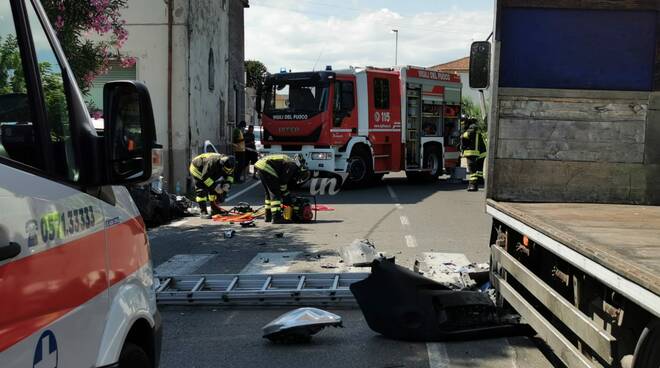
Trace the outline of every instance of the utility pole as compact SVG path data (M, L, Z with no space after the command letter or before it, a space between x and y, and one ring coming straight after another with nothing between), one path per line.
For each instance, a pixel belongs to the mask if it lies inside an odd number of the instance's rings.
M398 65L398 29L392 29L392 33L393 31L395 34L395 61L394 66Z

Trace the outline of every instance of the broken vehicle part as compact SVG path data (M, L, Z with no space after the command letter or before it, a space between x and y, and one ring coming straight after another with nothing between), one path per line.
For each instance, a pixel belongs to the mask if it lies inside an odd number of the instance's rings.
M389 338L411 341L440 341L477 338L488 338L496 336L525 333L530 332L525 325L520 325L509 315L504 315L495 305L488 293L477 291L457 291L420 275L389 260L378 259L373 261L371 275L364 280L351 284L350 289L358 303L370 328L375 331Z
M355 239L350 245L342 247L340 250L340 255L342 259L348 266L361 267L370 267L374 260L383 256L383 254L377 252L374 244L366 239Z
M327 327L342 327L342 320L340 316L320 309L307 307L293 310L280 316L262 328L263 333L263 337L275 342L282 343L292 343L307 342L311 340L312 336Z
M430 252L425 252L420 259L415 259L415 264L414 271L453 290L476 290L481 285L489 280L489 264L485 263L480 264L471 262L464 254L460 253Z

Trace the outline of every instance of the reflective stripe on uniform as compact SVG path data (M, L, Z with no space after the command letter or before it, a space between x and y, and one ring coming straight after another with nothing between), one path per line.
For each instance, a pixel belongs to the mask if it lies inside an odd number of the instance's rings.
M234 178L231 176L230 176L226 178L226 181L230 183L231 184L235 183L234 182Z
M195 201L198 202L204 202L208 200L208 198L206 197L199 197L199 196L195 198Z
M260 160L256 163L255 163L254 167L271 175L277 178L278 176L277 172L264 160Z
M265 200L264 203L265 210L266 208L267 210L270 209L270 205L271 201L269 200Z
M217 195L215 195L209 194L208 197L209 201L216 201L217 199Z
M213 152L208 152L206 153L201 154L197 156L192 160L199 158L207 158L220 154Z
M462 137L466 139L470 138L469 137L469 132L464 132L466 133L463 133Z
M463 153L463 157L480 156L481 154L482 153L478 150L464 150Z
M277 212L281 210L281 201L271 200L270 205L271 208L270 209L272 213L273 213Z
M283 184L285 185L280 185L280 190L282 191L286 191L288 186L286 185L288 184Z
M208 187L210 187L214 184L214 180L210 178L208 178L202 182Z
M201 180L202 178L202 174L195 166L191 164L189 167L189 170L192 176L197 179Z

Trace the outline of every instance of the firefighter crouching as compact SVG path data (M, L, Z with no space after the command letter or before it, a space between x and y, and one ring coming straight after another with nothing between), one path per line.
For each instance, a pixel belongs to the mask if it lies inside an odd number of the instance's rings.
M199 205L201 212L200 217L204 219L209 219L212 215L219 214L220 209L217 203L221 203L230 189L233 181L232 175L234 171L235 163L234 157L215 153L205 153L194 157L189 168L190 173L194 179L196 191L196 201ZM211 215L208 214L207 207L207 202L210 202L211 208Z
M277 224L284 222L282 211L282 205L288 205L292 202L288 188L288 183L293 180L300 183L309 173L305 166L304 160L299 156L295 159L283 154L275 154L264 157L256 162L254 165L257 177L259 178L264 187L265 193L265 221Z
M468 182L469 182L467 190L470 191L477 191L479 182L483 180L483 168L485 159L487 154L486 149L486 143L485 134L475 118L470 118L465 121L463 132L461 139L461 143L463 155L467 160L469 173Z

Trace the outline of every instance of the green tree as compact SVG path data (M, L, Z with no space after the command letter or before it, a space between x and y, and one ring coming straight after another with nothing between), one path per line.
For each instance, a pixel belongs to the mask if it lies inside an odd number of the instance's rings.
M475 118L482 121L482 113L480 107L475 104L470 97L463 96L461 100L461 108L463 115L469 118Z
M0 94L23 93L26 91L26 85L17 41L15 36L10 34L4 40L0 36Z
M266 67L262 62L255 60L245 60L245 67L247 78L246 85L253 88L257 89L262 86L264 82L264 78L268 71Z
M128 38L128 33L125 27L125 22L121 17L121 10L126 8L127 0L40 0L47 14L56 31L58 38L76 78L77 83L83 93L87 93L95 77L107 73L110 60L118 58L124 67L130 67L135 63L135 59L121 54L120 50ZM86 37L93 32L104 37L104 41L93 41Z

